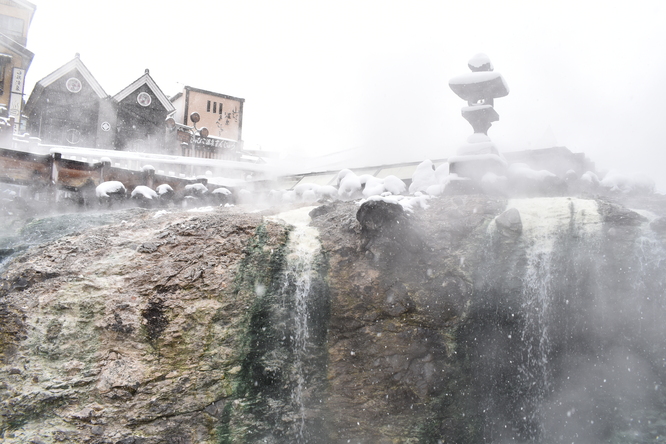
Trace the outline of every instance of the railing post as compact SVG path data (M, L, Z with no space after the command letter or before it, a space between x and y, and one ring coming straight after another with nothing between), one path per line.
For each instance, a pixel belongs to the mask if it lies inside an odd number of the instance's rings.
M52 158L51 163L51 180L52 184L57 185L58 179L58 163L60 162L62 155L61 153L55 152L57 153L52 153L51 158Z
M102 162L102 166L100 169L100 183L102 183L106 181L105 179L111 167L111 160L109 159L103 159Z
M143 183L147 186L152 189L154 185L155 171L154 167L150 165L146 165L142 167L143 175Z
M50 159L50 182L49 187L51 191L53 198L52 197L53 202L58 202L58 195L57 190L58 186L59 174L58 167L59 167L58 163L61 161L62 154L57 152L51 154Z

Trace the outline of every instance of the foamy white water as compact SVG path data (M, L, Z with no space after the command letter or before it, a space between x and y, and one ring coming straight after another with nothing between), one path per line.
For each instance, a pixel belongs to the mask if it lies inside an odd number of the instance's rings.
M305 207L281 213L268 219L286 223L293 226L287 246L288 253L283 286L283 292L292 298L294 306L293 321L293 336L294 370L295 384L291 397L298 410L296 435L298 443L305 443L305 432L306 409L304 395L307 388L304 365L305 360L308 355L309 337L308 321L310 316L308 304L312 282L314 262L321 250L317 229L308 225L311 219L308 214L314 207Z

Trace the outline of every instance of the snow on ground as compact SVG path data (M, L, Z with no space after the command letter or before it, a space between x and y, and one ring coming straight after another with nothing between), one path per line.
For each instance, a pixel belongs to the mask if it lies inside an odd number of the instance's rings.
M187 210L187 212L196 213L198 213L211 212L215 210L215 208L211 206L207 206L203 207L198 207Z

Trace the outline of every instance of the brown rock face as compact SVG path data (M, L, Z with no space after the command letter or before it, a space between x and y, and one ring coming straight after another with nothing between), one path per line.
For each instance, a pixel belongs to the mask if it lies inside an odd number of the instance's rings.
M522 334L530 324L521 309L531 221L510 213L498 219L506 233L489 224L507 208L506 200L480 195L437 197L410 213L394 204L338 202L320 206L310 213L322 250L313 260L306 302L291 297L301 282L289 275L296 251L289 236L298 230L255 213L219 208L209 213L132 211L114 213L102 226L85 228L77 218L36 225L62 231L69 222L80 231L34 247L4 264L0 276L0 435L6 443L270 443L479 443L496 431L508 430L518 438L552 432L531 419L527 425L520 408L548 401L563 419L572 393L587 383L576 364L607 366L612 359L598 354L597 336L617 350L629 350L654 368L663 354L662 301L664 261L651 260L664 249L660 218L666 216L663 199L648 208L655 217L652 229L642 215L614 203L599 203L594 228L567 222L551 248L555 289L551 316L557 313L550 364L569 379L530 405L516 388L532 389L514 359L527 360ZM607 420L588 441L636 426L622 424L605 392L592 405L608 406ZM569 438L588 426L573 430L573 422L550 428ZM661 375L650 375L649 392L666 385ZM501 423L487 414L487 407L506 416ZM650 336L635 336L635 319ZM644 248L635 255L636 239L642 236Z
M151 212L117 225L98 228L39 247L10 266L3 276L1 317L2 385L2 428L6 442L123 442L171 442L194 443L216 442L215 427L227 400L233 391L232 381L239 368L241 332L254 295L240 288L235 278L250 242L262 220L259 216L220 214L178 214L154 218ZM264 248L278 250L285 237L284 228L271 223L263 228Z
M312 224L320 229L323 246L329 257L329 288L331 300L331 316L328 342L329 362L328 372L329 394L327 401L331 434L329 442L408 442L427 435L425 422L431 402L453 390L451 384L456 375L454 334L472 294L472 271L478 258L478 237L483 235L485 224L505 205L502 201L480 196L431 199L431 208L410 214L375 206L358 209L360 223L350 217L358 207L352 203L319 208ZM384 229L370 229L381 225Z
M118 223L95 228L36 247L10 265L3 274L2 289L2 428L6 442L101 442L182 443L247 442L270 438L273 442L291 442L300 417L292 398L288 324L289 302L278 297L288 229L257 216L229 212L157 214L145 210ZM304 423L314 429L307 442L402 442L418 435L422 416L431 398L449 390L447 383L455 369L450 360L456 351L452 334L471 294L470 273L477 255L472 241L486 222L504 204L484 197L459 197L434 201L430 210L407 214L398 206L362 209L359 215L369 229L363 229L357 218L358 206L352 202L320 207L313 214L313 224L320 231L327 288L321 287L325 313L311 316L319 326L319 357L310 364Z

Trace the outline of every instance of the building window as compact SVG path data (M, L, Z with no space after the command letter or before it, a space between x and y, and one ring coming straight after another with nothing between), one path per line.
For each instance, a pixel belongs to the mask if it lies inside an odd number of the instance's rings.
M207 112L210 112L211 105L211 101L209 101L211 100L207 101Z
M18 18L5 15L0 15L0 32L15 40L20 43L25 44L23 37L24 21Z
M213 113L217 113L217 102L213 102Z
M219 107L219 114L222 115L223 106L221 105L223 105L222 102L220 102Z

